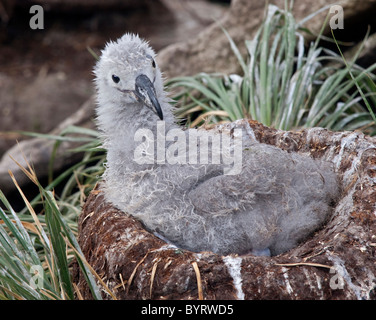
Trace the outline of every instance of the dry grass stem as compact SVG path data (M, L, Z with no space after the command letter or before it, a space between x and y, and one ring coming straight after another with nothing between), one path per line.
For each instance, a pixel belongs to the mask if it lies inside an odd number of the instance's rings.
M75 284L77 283L73 283L73 286L75 290L75 292L77 296L78 300L84 300L82 295L77 285Z
M142 264L148 255L150 251L146 253L146 254L139 262L135 267L131 275L128 280L127 285L127 294L128 294L130 286L135 275L139 266Z
M150 300L152 297L152 290L155 276L157 268L159 261L158 259L154 264L152 269L150 283Z
M203 300L203 296L202 285L201 277L198 265L196 261L195 261L191 263L193 264L192 265L196 275L197 284L198 288L198 300Z

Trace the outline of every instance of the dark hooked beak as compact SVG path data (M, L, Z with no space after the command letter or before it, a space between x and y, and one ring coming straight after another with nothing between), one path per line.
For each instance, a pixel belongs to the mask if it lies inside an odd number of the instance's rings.
M155 89L153 84L147 76L143 74L141 74L136 78L135 89L135 93L140 102L144 103L145 105L151 109L158 115L161 120L163 120L163 114L159 103L156 97Z

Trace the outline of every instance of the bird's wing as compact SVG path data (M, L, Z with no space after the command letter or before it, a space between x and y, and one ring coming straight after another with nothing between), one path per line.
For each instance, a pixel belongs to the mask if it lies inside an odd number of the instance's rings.
M203 214L225 214L249 211L261 211L262 214L267 215L274 211L286 214L309 203L318 201L327 202L332 195L336 194L335 177L329 167L323 162L314 160L307 156L287 152L275 147L259 143L255 143L242 151L242 164L241 173L234 175L223 174L215 176L201 177L199 181L189 192L189 196L197 211Z
M244 165L240 174L232 175L221 174L216 176L208 176L201 177L200 181L190 190L189 197L193 204L197 213L203 214L220 215L248 211L258 208L261 200L266 200L272 197L282 198L282 190L278 178L278 174L274 171L264 167L265 162L251 162L249 158Z

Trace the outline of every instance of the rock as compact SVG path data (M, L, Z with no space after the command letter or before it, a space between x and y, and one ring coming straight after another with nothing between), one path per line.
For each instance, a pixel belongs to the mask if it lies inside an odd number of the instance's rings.
M6 84L3 90L11 90L13 94L13 101L7 101L0 109L3 113L2 126L2 130L21 130L43 132L49 132L59 125L59 123L73 114L87 99L92 88L91 84L82 79L81 81L77 80L67 79L67 75L62 72L47 74L43 70L28 84L24 86L22 90L16 88L17 79L7 79L4 83ZM61 120L54 119L57 113ZM9 98L9 96L4 94L4 96Z
M27 168L27 164L25 159L32 165L39 179L47 176L52 152L56 141L42 138L34 138L21 141L6 152L2 157L0 161L0 182L1 190L7 195L14 190L15 187L9 175L8 170L11 170L21 188L30 183L30 181L11 157L12 157L23 166ZM94 116L94 98L92 97L80 107L81 108L51 131L50 134L55 135L59 135L63 130L72 125L86 127L94 127L92 120ZM78 146L77 142L71 142L67 141L61 143L56 154L53 168L55 172L60 171L64 168L75 163L81 159L82 155L78 153L72 154L69 150Z
M289 132L268 128L254 121L250 121L253 132L260 142L276 146L287 151L308 154L315 158L320 158L333 162L343 186L342 195L326 225L306 241L290 251L275 257L259 257L251 255L230 255L225 257L209 252L194 253L176 248L145 230L140 222L129 215L118 210L105 201L99 185L88 197L79 220L79 243L88 262L107 284L118 299L376 299L376 206L376 139L366 136L359 132L332 132L319 128L308 129L296 132ZM91 295L84 279L76 264L74 268L74 280L84 299L90 299ZM105 300L110 298L103 293Z
M376 63L376 33L373 33L365 42L363 48L363 50L361 51L357 60L357 64L358 64L363 67L366 68ZM363 43L360 43L346 53L345 57L347 61L351 61L351 59L359 49L362 44Z

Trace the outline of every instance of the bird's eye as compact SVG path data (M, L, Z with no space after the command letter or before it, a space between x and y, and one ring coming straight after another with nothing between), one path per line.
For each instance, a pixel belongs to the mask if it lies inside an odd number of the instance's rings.
M151 60L152 64L152 67L155 68L156 68L156 64L155 61L151 55L147 54L146 53L146 58L150 60Z
M112 75L112 79L115 83L119 83L120 79L118 76L114 75Z

